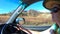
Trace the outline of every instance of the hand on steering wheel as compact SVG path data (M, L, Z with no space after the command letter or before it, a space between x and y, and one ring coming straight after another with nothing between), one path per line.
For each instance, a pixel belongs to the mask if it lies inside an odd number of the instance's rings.
M19 30L21 30L27 33L28 34L32 34L29 30L24 28L24 27L19 24L18 23L16 29Z

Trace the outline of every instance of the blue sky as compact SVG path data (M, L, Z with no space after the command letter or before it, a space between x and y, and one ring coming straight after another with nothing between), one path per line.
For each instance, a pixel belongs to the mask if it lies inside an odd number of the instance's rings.
M18 7L19 3L19 1L13 0L0 0L0 14L4 13L8 13L8 12L12 11Z
M28 7L24 10L27 10L33 9L41 12L50 12L50 11L43 7L43 1L38 1L40 2L37 2L33 4L32 4Z
M14 10L18 7L19 3L19 0L0 0L0 14L7 13L8 13ZM29 6L26 10L28 10L32 9L44 12L47 12L45 11L49 12L49 10L45 9L42 4L43 2L44 1L40 1L36 3Z

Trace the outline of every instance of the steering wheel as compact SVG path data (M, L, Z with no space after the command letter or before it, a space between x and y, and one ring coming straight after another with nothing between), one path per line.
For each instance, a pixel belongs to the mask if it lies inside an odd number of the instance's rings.
M5 27L2 33L5 34L27 34L27 33L21 30L17 30L16 26L17 28L18 26L17 25L9 24L5 24Z

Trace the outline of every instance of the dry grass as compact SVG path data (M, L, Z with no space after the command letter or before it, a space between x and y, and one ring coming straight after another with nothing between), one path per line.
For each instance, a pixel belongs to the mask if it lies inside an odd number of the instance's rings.
M26 23L24 24L31 25L52 25L53 23L52 24L52 19L51 14L41 14L35 17L31 16L23 16L23 18L25 18Z
M48 24L46 25L52 24L51 21L52 23L51 14L41 14L36 17L30 16L23 16L21 17L25 18L25 22L24 25L43 25L41 24L45 25ZM0 15L0 23L4 23L8 20L10 16L8 15Z
M0 15L0 23L5 23L9 18L9 16L7 15Z

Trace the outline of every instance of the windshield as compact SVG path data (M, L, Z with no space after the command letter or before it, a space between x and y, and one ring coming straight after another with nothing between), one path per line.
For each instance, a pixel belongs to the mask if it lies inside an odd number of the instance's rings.
M39 2L34 3L29 6L20 14L16 20L16 22L20 22L18 23L25 26L51 26L53 24L51 15L50 11L43 7L43 1L39 1ZM2 23L6 23L6 22L14 12L15 9L19 6L21 2L18 0L0 0L1 1L0 4L0 25Z
M21 21L25 22L22 24L24 25L32 25L39 26L37 25L42 26L46 26L54 24L52 23L52 19L51 16L50 11L43 7L43 1L39 1L39 2L34 3L27 7L22 13L20 13L22 14L17 17L25 19ZM14 10L18 7L20 3L19 0L15 1L17 0L0 0L1 1L0 4L0 21L1 23L5 23L10 17L14 12ZM4 20L3 21L3 19L4 19Z

